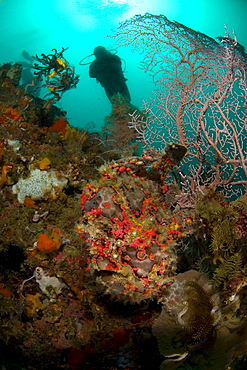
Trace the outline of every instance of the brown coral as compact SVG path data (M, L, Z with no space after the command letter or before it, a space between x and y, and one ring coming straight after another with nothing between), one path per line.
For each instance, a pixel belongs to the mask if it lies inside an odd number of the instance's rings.
M137 148L137 144L133 144L138 135L135 129L129 127L130 114L137 110L137 108L133 106L127 101L125 97L121 96L120 94L116 94L112 99L112 110L110 115L105 118L105 124L103 129L106 133L110 134L110 139L112 139L114 143L114 147L117 143L117 147L121 150L129 149L131 155L136 148Z

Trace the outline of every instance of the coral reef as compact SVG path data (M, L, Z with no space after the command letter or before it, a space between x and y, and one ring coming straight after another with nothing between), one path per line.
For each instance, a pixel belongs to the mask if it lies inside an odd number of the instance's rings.
M140 358L135 354L141 352L145 346L154 348L152 363L156 363L156 344L151 332L151 324L157 315L156 310L146 311L146 303L143 307L113 306L100 295L94 278L88 270L88 251L85 243L76 230L76 226L81 217L80 195L86 183L99 181L101 174L97 168L119 156L109 150L100 133L91 133L86 129L81 131L71 127L58 108L51 106L48 114L43 107L46 101L39 101L18 85L19 75L7 72L14 66L10 64L0 67L0 215L0 341L1 365L11 369L18 367L43 370L60 367L75 369L80 368L103 368L107 369L129 363L132 368L140 367L144 357ZM27 188L25 181L33 178L33 172L48 179L52 172L58 180L64 179L64 186L43 189L44 182L31 182ZM106 200L111 201L112 193L102 191L101 195ZM22 197L18 199L23 181L26 188Z

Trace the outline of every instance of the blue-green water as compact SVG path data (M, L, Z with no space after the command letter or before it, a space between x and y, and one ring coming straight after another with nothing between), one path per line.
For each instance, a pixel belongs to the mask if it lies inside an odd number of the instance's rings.
M21 62L28 69L28 60L22 55L24 50L31 56L42 53L49 54L54 47L60 51L62 47L69 47L64 56L75 67L76 73L80 75L80 81L77 88L66 92L58 104L60 108L67 111L68 120L73 126L84 127L93 122L97 130L102 127L104 118L111 111L111 106L101 86L94 79L90 79L88 73L88 66L79 66L80 60L86 56L91 54L97 45L102 45L109 49L115 49L114 40L106 37L118 28L119 23L137 14L143 14L147 12L154 14L163 14L171 20L175 20L189 27L213 37L224 34L224 24L230 31L234 30L240 43L247 48L247 26L246 22L247 6L247 0L106 0L45 0L41 1L33 0L0 0L1 28L0 38L1 44L0 64L10 62ZM149 100L152 94L153 86L151 78L140 69L141 54L131 52L129 47L118 49L118 55L126 61L125 75L132 98L132 103L138 107L142 106L143 100ZM41 98L47 92L42 90ZM23 84L27 82L24 75Z

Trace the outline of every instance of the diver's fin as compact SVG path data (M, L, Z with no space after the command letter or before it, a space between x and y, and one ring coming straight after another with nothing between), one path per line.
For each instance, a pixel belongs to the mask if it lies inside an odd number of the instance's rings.
M33 61L34 58L31 56L30 55L26 50L23 50L22 53L23 58L30 61Z

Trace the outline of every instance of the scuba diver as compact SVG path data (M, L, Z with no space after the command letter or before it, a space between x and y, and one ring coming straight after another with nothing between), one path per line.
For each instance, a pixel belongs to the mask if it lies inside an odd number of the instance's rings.
M112 97L116 94L120 94L126 98L127 102L130 102L131 98L126 82L127 80L124 76L121 65L121 59L117 55L113 54L108 51L102 46L97 46L94 50L94 54L96 58L90 65L89 70L89 76L96 79L101 85L105 90L106 94L110 101Z

